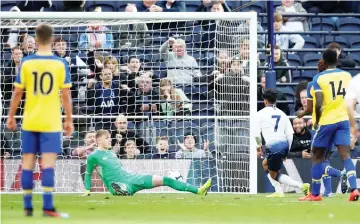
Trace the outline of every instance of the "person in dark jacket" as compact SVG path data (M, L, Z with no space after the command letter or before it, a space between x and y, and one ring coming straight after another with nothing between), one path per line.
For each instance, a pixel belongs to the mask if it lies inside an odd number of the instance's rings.
M257 106L258 111L264 108L265 106L263 102L263 98L262 98L265 87L266 79L266 78L264 74L260 79L260 87L258 87L257 96L258 104L258 108ZM286 104L288 103L277 103L277 108L281 109L286 115L290 115L290 113L289 106ZM277 90L277 101L283 101L287 100L284 94L279 90ZM258 102L261 101L260 103Z
M297 111L303 106L301 102L301 99L300 94L302 91L307 89L308 82L307 80L303 80L299 82L296 88L295 93L295 111Z
M52 5L52 0L41 0L43 1L35 0L20 0L22 1L17 1L17 7L22 11L39 11L43 8L50 8Z
M275 45L274 48L274 66L289 66L288 62L287 61L283 56L282 52L279 46ZM291 81L290 74L290 70L276 70L276 78L277 82L284 83L292 82Z
M185 1L181 0L163 0L165 1L160 1L157 5L161 7L163 12L186 12L186 5Z
M336 51L338 56L338 62L336 67L339 68L344 68L348 67L348 68L357 66L356 65L356 62L354 60L347 58L346 59L342 53L342 51L341 46L337 43L335 42L333 42L328 45L328 49L331 49Z
M143 154L151 153L151 148L147 142L141 137L137 135L134 131L128 130L128 122L127 117L122 114L120 114L117 118L114 124L116 128L116 131L111 131L112 145L114 146L113 150L118 152L119 155L122 156L126 154L125 149L125 145L128 140L134 140L136 144L137 149L139 149L140 153Z
M294 128L293 142L290 150L288 154L288 158L299 158L310 159L311 157L310 151L311 149L311 134L310 130L306 127L306 124L303 118L297 118L293 119L293 130Z
M135 104L136 102L135 111L136 115L142 116L147 115L151 113L153 113L157 114L159 110L158 106L157 106L156 102L151 102L154 100L159 100L160 98L158 90L152 86L152 79L147 73L143 74L139 77L137 86L135 94Z

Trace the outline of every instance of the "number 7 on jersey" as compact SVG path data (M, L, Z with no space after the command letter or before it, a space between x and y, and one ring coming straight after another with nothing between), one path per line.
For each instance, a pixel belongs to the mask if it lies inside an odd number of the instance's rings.
M277 132L278 128L278 126L281 116L279 115L273 115L272 118L275 119L276 119L275 127L274 128L274 132Z

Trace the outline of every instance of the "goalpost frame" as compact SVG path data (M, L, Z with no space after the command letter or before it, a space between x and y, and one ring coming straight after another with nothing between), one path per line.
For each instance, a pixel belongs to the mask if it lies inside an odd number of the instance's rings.
M250 80L250 118L249 116L250 129L249 162L249 170L250 174L249 181L249 194L257 194L257 157L255 137L255 132L256 128L254 120L256 118L257 106L257 57L257 12L190 12L160 12L162 13L154 12L1 12L1 20L13 19L50 20L96 20L101 21L102 19L137 20L175 20L179 21L198 20L249 20L249 33L250 41L249 52L250 64L249 68Z

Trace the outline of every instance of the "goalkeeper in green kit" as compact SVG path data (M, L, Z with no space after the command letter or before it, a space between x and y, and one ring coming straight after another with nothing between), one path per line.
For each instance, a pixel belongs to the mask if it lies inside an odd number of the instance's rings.
M211 179L208 180L202 187L198 188L189 184L167 177L162 177L154 175L145 175L133 174L126 171L124 169L116 155L111 149L111 138L110 133L106 130L100 130L96 132L96 140L97 146L96 150L89 155L87 161L87 165L85 177L85 187L86 191L84 196L90 195L91 183L91 176L94 168L101 168L98 172L104 184L112 195L125 196L130 196L143 189L150 189L161 186L167 186L179 191L185 191L200 195L204 197L211 186Z

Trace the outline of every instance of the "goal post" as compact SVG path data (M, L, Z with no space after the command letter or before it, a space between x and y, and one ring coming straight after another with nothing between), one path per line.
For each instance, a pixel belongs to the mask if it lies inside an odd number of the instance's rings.
M104 128L116 133L115 122L120 112L127 117L128 129L132 131L147 144L148 150L141 159L137 156L135 160L121 158L124 168L132 172L165 175L174 170L179 171L186 182L200 186L208 177L213 178L214 186L210 192L257 193L257 156L255 138L255 118L257 110L257 16L255 12L228 12L224 13L194 12L165 13L90 12L1 12L0 28L10 32L1 34L1 40L8 40L11 33L20 35L25 29L29 36L34 36L34 28L41 23L47 23L55 27L55 36L63 38L67 44L66 55L69 59L72 78L75 88L73 87L75 135L69 139L63 138L64 151L56 163L56 192L81 192L83 188L83 178L85 159L71 154L74 149L84 144L85 134L91 130ZM97 78L88 64L91 38L89 34L84 48L80 46L84 32L110 42L97 48L91 56L101 61L103 68L107 58L115 58L118 62L113 64L119 71L119 77L130 69L129 58L134 57L140 60L141 64L134 77L134 89L129 88L125 101L127 110L114 112L115 107L120 108L121 100L116 101L112 99L113 89L109 101L102 101L101 107L97 102L100 97L95 94L89 99L89 79ZM5 128L6 115L10 102L11 90L9 81L14 74L5 74L7 79L1 78L0 83L4 114L0 116L1 120L0 133L6 137L8 148L3 149L11 154L9 158L1 159L1 192L20 192L21 154L21 131L11 132ZM185 42L185 52L194 59L194 64L177 64L176 60L181 57L174 53L174 47L160 50L171 45L163 45L169 38L182 39L178 44ZM181 156L179 151L183 150L185 138L189 133L194 135L195 147L206 152L198 158ZM164 100L160 86L161 80L166 77L172 81L175 88L183 93L184 97ZM151 71L151 88L159 91L157 98L139 96L139 83L144 82L142 75ZM168 137L169 146L168 151L177 155L170 159L160 159L156 157L159 137ZM2 47L1 68L15 68L15 64L6 64L12 53L9 48ZM179 101L188 108L180 114L164 109L164 105L179 105ZM100 182L100 178L94 174L95 182L94 190L103 193L104 187ZM132 105L136 109L140 101L142 105L150 105L147 113L129 109ZM122 30L118 27L131 25L145 25L147 29ZM41 178L41 159L35 169L36 181ZM96 26L107 27L99 31L87 30L87 27ZM173 192L165 187L151 192ZM41 191L40 182L35 181L35 191ZM141 156L144 146L135 145ZM17 120L21 121L22 116L18 113ZM124 34L128 39L121 42ZM152 104L158 106L153 112ZM186 76L191 77L191 81L186 80ZM119 84L118 89L126 88ZM113 35L108 40L107 34ZM101 77L97 82L102 83ZM102 108L100 113L97 107Z

